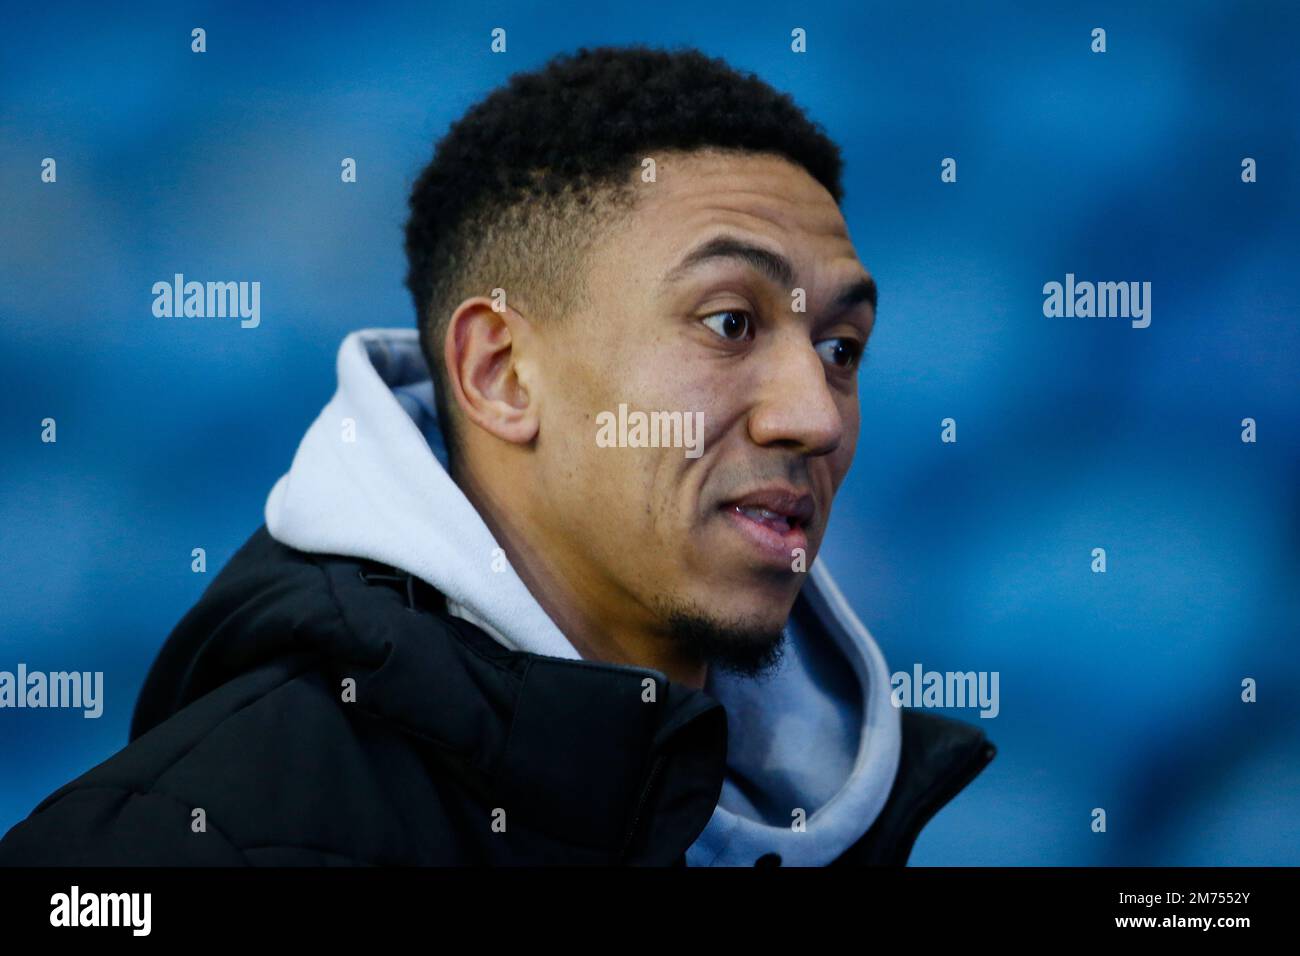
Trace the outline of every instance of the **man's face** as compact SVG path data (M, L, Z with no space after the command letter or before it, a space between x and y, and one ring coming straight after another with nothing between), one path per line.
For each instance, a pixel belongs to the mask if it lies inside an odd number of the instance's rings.
M699 641L702 659L736 665L775 643L822 542L834 497L853 459L859 426L856 365L874 324L874 286L857 257L835 200L804 169L777 157L695 154L660 157L656 183L640 183L641 197L631 219L600 240L590 262L590 308L540 332L545 354L539 368L545 382L538 435L539 501L558 571L579 582L588 605L610 621L639 621L677 641ZM698 448L609 446L609 437L637 439L617 432L620 403L630 412L679 412L684 420L704 416Z

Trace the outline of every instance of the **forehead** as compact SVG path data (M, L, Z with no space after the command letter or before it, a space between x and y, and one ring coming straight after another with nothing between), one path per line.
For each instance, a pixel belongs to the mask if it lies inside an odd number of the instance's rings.
M640 182L641 170L636 170L638 201L625 229L618 230L609 248L607 262L622 271L638 262L642 273L648 269L661 277L677 259L700 240L722 232L752 237L782 252L800 271L821 269L836 262L854 273L863 271L849 237L845 221L831 194L802 167L781 157L768 154L697 152L656 156L655 183Z

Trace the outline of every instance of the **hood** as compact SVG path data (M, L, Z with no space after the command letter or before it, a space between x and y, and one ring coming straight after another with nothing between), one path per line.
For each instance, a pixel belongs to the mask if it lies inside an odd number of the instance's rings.
M304 435L289 470L273 486L265 506L266 527L275 540L301 551L367 558L406 571L444 593L451 613L473 623L509 649L574 660L582 659L507 562L494 561L498 545L484 521L450 476L429 373L414 329L365 329L348 334L338 350L338 390ZM752 865L759 856L777 852L785 865L825 866L849 848L871 825L886 802L899 767L900 711L891 703L889 673L879 648L847 603L820 557L813 565L788 622L785 652L776 672L759 680L711 671L703 690L724 704L728 725L727 766L722 793L709 823L687 853L688 865Z

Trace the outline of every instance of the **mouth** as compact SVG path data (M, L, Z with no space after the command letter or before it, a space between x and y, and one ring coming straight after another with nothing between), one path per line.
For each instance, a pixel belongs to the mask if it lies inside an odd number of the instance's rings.
M793 570L796 549L801 549L806 560L808 543L807 530L815 515L815 504L811 495L783 488L770 488L758 490L724 503L720 507L731 523L749 542L766 563L779 564L788 570Z

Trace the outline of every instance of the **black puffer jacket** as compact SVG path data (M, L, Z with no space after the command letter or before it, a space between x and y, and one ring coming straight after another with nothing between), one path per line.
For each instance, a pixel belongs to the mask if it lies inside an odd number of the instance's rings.
M684 865L686 850L707 824L721 791L726 757L726 713L717 699L642 668L551 658L509 650L470 623L448 614L443 596L417 578L361 559L307 554L277 543L262 526L243 546L172 633L151 670L136 707L129 746L46 798L0 842L0 865L320 865L605 864ZM924 824L983 769L996 751L978 727L918 711L903 710L901 764L887 804L869 831L836 864L903 864ZM657 683L653 703L643 693L646 676Z

